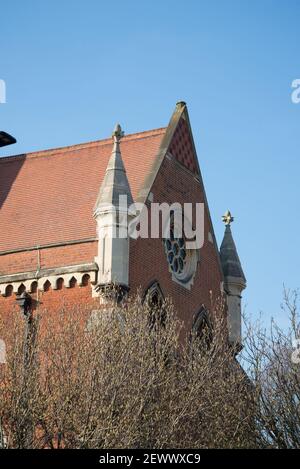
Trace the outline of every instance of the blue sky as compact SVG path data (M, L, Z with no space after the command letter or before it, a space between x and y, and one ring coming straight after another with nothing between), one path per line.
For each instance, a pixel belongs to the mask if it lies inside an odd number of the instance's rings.
M220 244L224 228L220 217L228 207L235 217L233 232L248 282L244 297L247 313L256 317L261 310L266 321L272 314L285 326L286 319L280 309L283 283L292 288L300 287L299 270L300 261L299 246L299 180L300 106L291 102L291 82L300 76L299 40L300 3L296 1L242 0L237 1L157 0L147 1L47 0L10 1L1 4L1 45L0 78L6 81L8 102L0 105L0 127L16 136L18 143L1 151L1 156L109 137L116 121L120 121L127 133L166 126L177 100L187 101L199 159L217 237Z

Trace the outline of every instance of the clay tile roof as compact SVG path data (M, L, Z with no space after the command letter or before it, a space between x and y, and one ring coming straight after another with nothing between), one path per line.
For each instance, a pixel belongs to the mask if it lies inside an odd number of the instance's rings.
M8 157L0 158L0 252L8 250L96 237L96 225L93 216L93 209L112 149L112 138L109 139L49 150ZM123 138L121 144L121 152L131 189L133 198L136 198L143 183L155 160L166 129L162 128L154 130L128 135Z

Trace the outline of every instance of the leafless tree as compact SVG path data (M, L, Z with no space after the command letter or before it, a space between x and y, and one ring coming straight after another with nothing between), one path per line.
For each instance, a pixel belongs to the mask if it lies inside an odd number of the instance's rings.
M114 306L97 311L88 320L83 309L64 309L56 316L40 311L30 352L29 366L24 369L24 326L17 312L11 314L9 328L4 319L0 324L0 335L7 342L7 364L1 365L1 386L0 415L9 447L14 448L235 448L253 446L255 434L253 427L253 390L246 375L238 363L233 350L228 344L224 311L221 301L217 302L210 314L211 329L205 328L185 337L182 324L177 318L172 306L168 301L156 308L137 296L121 306Z
M300 328L298 304L298 292L285 290L282 308L283 315L290 325L283 330L272 320L270 331L258 324L254 325L246 321L246 337L243 358L244 365L248 372L253 385L253 395L255 403L256 445L260 447L275 448L300 448Z

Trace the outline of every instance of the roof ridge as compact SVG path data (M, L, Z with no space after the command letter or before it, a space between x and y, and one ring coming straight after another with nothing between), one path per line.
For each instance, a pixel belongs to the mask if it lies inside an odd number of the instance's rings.
M91 146L104 145L112 144L112 137L108 137L100 140L95 140L76 144L53 148L43 150L39 150L32 152L24 153L1 157L0 155L0 163L7 163L26 156L26 158L33 158L41 156L48 156L57 154L62 153L68 153L69 151L80 150ZM138 139L147 138L161 133L166 130L167 127L159 127L161 128L152 129L144 131L124 135L123 142Z

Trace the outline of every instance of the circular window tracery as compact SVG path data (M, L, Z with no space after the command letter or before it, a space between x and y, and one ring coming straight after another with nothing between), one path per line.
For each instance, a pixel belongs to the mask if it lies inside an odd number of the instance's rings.
M170 232L170 238L165 239L165 249L170 267L172 271L176 274L180 274L184 272L186 261L186 249L185 242L184 238L174 238L174 229L175 228L171 227Z
M169 269L172 274L173 279L187 288L190 289L193 282L193 278L195 274L197 266L197 254L195 249L187 249L184 236L175 236L183 231L176 225L176 216L172 215L170 219L170 226L167 226L165 230L167 237L163 239L165 252L169 266ZM176 228L179 228L177 231Z

